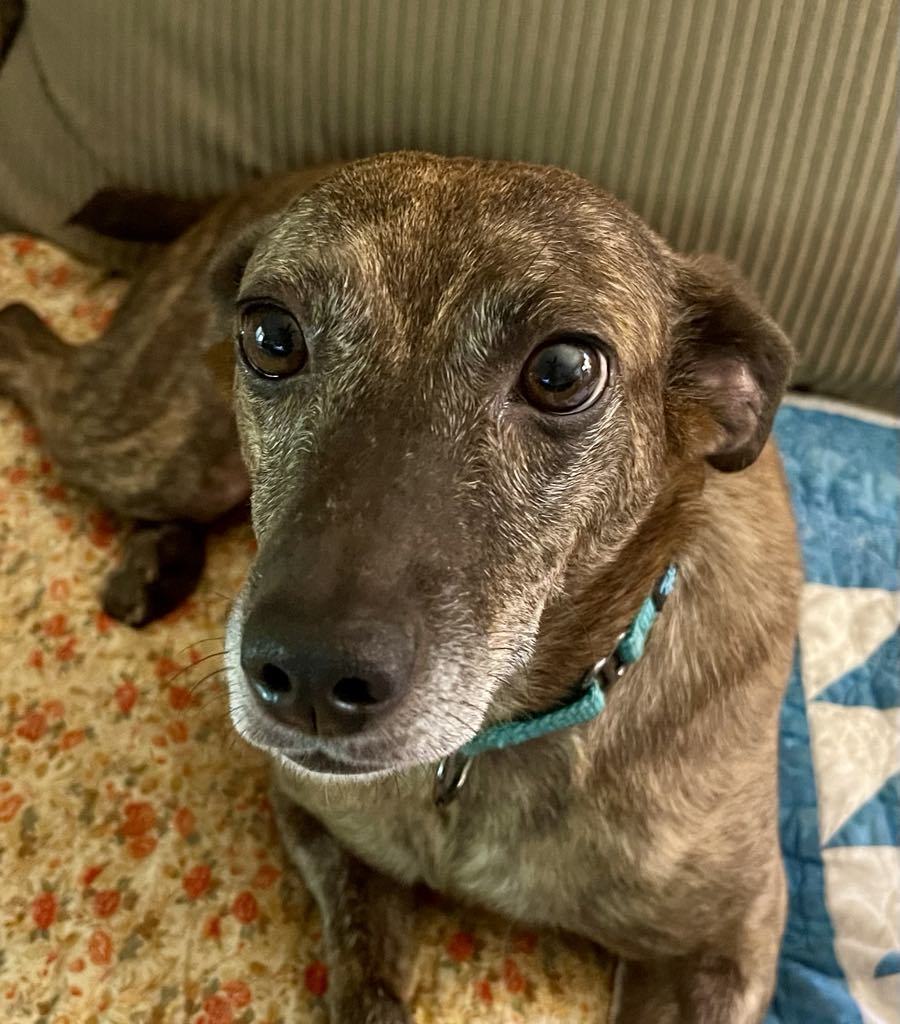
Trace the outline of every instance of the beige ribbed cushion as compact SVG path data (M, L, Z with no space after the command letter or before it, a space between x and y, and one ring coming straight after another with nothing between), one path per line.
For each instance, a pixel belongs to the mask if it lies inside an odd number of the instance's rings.
M718 249L741 265L802 353L797 382L863 401L889 403L899 375L894 332L897 311L896 74L898 7L886 0L118 0L30 0L28 21L0 78L0 220L37 229L84 252L99 252L96 241L61 226L67 216L105 183L148 186L191 196L215 192L267 170L404 146L542 161L567 165L624 197L679 249Z

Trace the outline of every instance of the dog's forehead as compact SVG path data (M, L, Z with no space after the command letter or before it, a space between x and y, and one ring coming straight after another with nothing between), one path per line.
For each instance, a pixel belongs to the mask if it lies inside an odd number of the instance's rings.
M251 272L264 278L275 276L306 290L330 291L332 313L344 302L347 313L358 315L365 309L389 316L402 334L473 315L497 320L526 308L550 318L571 311L595 316L622 337L658 335L665 315L668 266L660 246L640 221L617 201L576 176L555 168L402 155L350 165L297 200L285 213L253 260Z

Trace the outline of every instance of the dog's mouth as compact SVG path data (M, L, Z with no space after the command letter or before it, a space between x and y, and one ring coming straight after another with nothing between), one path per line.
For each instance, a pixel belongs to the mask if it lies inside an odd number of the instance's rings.
M290 774L312 776L325 780L329 778L350 783L401 774L410 769L439 761L471 738L475 728L462 730L460 721L451 720L450 725L459 731L448 734L447 723L440 720L430 723L421 718L422 733L412 743L409 736L369 735L334 741L322 738L299 737L288 728L270 720L246 694L247 687L240 670L230 672L229 701L232 723L239 736L251 746L264 752Z
M291 772L313 775L339 777L347 781L358 780L396 773L409 765L391 754L383 758L381 749L376 750L357 749L359 744L350 747L314 740L297 744L297 739L288 731L260 718L257 713L248 713L246 701L230 701L232 722L239 736L250 745L261 750Z
M294 768L310 774L340 776L349 780L355 778L363 779L389 774L395 771L400 767L374 762L364 762L343 760L321 750L307 751L276 749L271 750L272 755Z

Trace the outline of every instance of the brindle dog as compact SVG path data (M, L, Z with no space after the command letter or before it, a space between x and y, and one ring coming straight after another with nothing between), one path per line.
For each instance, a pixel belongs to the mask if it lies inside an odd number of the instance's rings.
M629 1023L760 1021L772 991L786 899L776 829L776 718L791 658L800 575L789 502L769 428L790 369L790 345L731 269L715 258L678 256L615 199L561 169L402 153L349 164L314 185L300 174L264 183L218 207L137 281L105 341L63 359L52 338L19 310L5 317L6 381L34 411L51 448L75 480L127 513L148 519L215 514L241 494L232 421L201 354L234 337L234 410L251 487L258 555L228 624L230 703L235 729L271 755L275 774L274 802L286 849L320 904L331 967L331 1020L345 1024L408 1021L410 888L416 881L522 921L587 936L619 955L613 1017ZM606 711L588 723L475 758L456 800L439 808L431 795L435 765L490 723L548 710L568 698L583 669L610 651L669 562L680 576L641 658L608 692Z

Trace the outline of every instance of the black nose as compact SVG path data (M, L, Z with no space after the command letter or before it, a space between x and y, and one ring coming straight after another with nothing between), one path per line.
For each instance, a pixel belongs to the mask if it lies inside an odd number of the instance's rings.
M246 676L261 706L277 720L310 735L341 736L359 732L394 704L407 685L413 656L413 642L401 628L367 618L350 623L310 622L268 602L251 611L244 625L240 659Z

